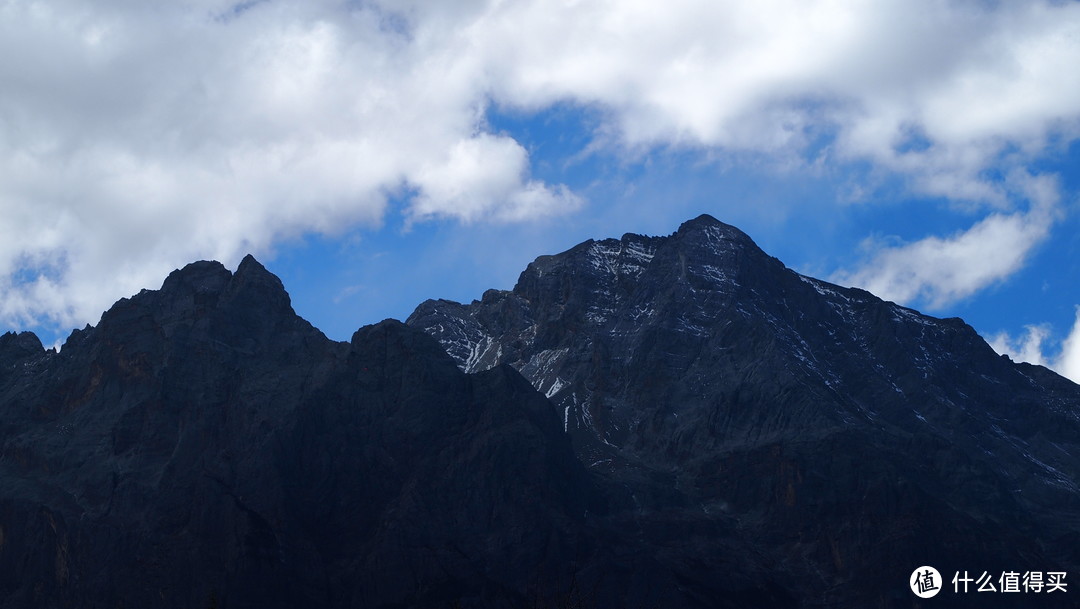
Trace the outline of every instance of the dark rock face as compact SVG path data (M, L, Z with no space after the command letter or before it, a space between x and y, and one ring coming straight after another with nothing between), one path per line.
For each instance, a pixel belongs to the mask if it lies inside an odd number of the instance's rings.
M503 606L522 601L541 578L565 582L586 554L585 520L601 510L603 499L576 458L549 403L509 366L467 376L427 335L390 320L358 331L349 344L333 342L294 314L279 280L250 257L232 274L218 263L198 262L170 275L160 291L146 291L117 303L95 327L75 333L60 352L46 351L32 334L0 336L0 607L384 607Z
M606 484L625 489L629 504L614 503L613 515L639 528L642 542L667 570L698 585L723 573L757 582L782 582L795 599L790 606L913 607L918 600L903 583L916 566L935 565L950 581L954 572L1067 571L1080 581L1080 388L1050 371L1001 358L961 319L935 319L855 290L798 275L761 251L743 232L703 215L667 237L624 236L620 240L589 241L557 256L543 256L528 266L511 292L489 291L468 306L443 300L423 302L406 322L436 337L463 370L473 373L509 363L551 400L583 463ZM1068 596L954 595L948 583L948 606L1072 606ZM746 555L730 554L733 547L754 549ZM752 555L758 562L732 566Z
M950 579L954 572L1064 571L1080 582L1079 388L1047 370L1001 359L961 320L938 320L855 291L798 275L759 250L745 234L704 215L667 237L594 241L532 263L511 292L490 291L475 303L424 302L405 325L391 320L360 329L348 344L331 341L295 314L280 281L249 256L233 274L216 262L197 262L171 274L160 288L115 303L97 326L74 332L58 354L29 333L0 335L0 607L438 608L443 607L757 608L818 607L1069 607L1075 594L953 594L923 603L906 588L912 569L929 563Z

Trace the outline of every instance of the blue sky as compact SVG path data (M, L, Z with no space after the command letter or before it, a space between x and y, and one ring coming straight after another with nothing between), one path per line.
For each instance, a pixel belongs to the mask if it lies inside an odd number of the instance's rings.
M590 238L620 237L623 233L670 234L684 221L705 212L746 231L764 249L798 272L826 278L860 258L866 238L911 242L929 234L947 236L963 230L973 222L970 214L952 209L947 199L911 197L900 184L891 184L869 205L835 205L847 173L834 177L695 163L684 154L657 152L644 161L625 165L618 159L599 159L585 172L576 167L548 174L552 179L568 184L588 198L587 208L571 214L530 223L499 224L434 221L407 228L401 213L388 215L386 227L377 231L360 231L346 239L307 238L284 249L267 263L291 288L296 309L334 338L346 339L359 323L370 323L388 317L403 319L424 298L444 298L468 302L489 288L510 289L525 265L537 256L562 251ZM1003 331L1022 337L1028 325L1047 326L1047 343L1065 338L1075 321L1075 303L1080 303L1080 228L1076 217L1069 216L1035 249L1022 269L972 295L937 307L920 298L905 303L937 316L961 316L989 338ZM1080 168L1080 157L1075 150L1056 161L1064 178L1071 167ZM540 138L563 138L559 130L545 130L542 119L530 131ZM558 164L536 153L534 162Z
M684 220L707 212L744 230L769 252L800 272L862 288L938 316L963 316L999 350L1080 379L1080 331L1076 330L1080 242L1080 3L1044 0L1016 3L951 0L889 2L762 0L427 2L272 0L242 3L196 0L146 8L134 2L13 1L0 4L0 320L2 329L31 329L54 345L120 298L159 285L169 271L195 259L219 259L232 269L250 251L283 279L299 312L334 339L347 339L359 325L406 315L426 297L471 300L488 288L510 288L528 261L592 238L671 233Z

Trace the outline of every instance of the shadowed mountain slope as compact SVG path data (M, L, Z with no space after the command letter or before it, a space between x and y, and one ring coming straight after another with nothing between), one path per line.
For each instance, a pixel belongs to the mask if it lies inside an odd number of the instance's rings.
M60 353L44 350L32 334L0 336L0 607L379 607L504 606L523 600L541 575L563 581L584 551L583 525L594 494L548 403L508 366L466 376L430 337L391 320L359 330L350 343L334 343L294 314L280 282L249 256L233 275L218 263L198 262L171 274L159 291L145 291L110 308L98 326L74 333Z
M676 509L685 519L734 523L730 536L757 549L806 606L910 607L918 600L903 583L914 568L929 563L950 577L956 571L1070 571L1080 568L1080 387L1043 368L1012 362L996 353L960 319L935 319L868 294L799 275L761 251L745 233L704 215L666 237L627 236L584 243L556 256L542 256L528 266L512 291L491 290L469 305L433 300L420 305L406 323L434 335L465 372L478 372L503 363L513 366L553 402L581 460L597 475L624 487L634 503L634 521L653 524ZM1016 606L1013 598L953 595L952 606ZM1039 606L1069 606L1060 598L1040 597ZM671 533L661 527L651 544L663 544Z
M913 568L929 563L944 574L1067 571L1071 583L1080 567L1080 495L1077 488L1080 388L1045 369L999 358L962 320L942 320L789 271L736 229L703 215L670 235L590 242L530 264L512 292L490 291L471 305L429 300L404 324L390 320L358 330L349 343L332 342L295 314L280 281L249 256L233 274L216 262L196 262L168 276L161 288L118 301L95 326L73 333L59 354L28 333L0 335L0 607L325 607L329 608L556 607L647 608L922 607L906 585ZM942 607L1070 607L1073 594L953 594L946 581Z

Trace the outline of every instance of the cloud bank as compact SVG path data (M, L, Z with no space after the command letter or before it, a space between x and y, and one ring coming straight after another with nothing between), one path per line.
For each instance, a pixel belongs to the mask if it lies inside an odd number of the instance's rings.
M409 220L520 221L578 210L585 202L568 187L532 178L529 152L509 134L492 132L484 117L493 105L529 114L560 103L592 108L602 117L595 141L610 151L638 151L672 147L757 155L783 162L864 163L904 177L914 192L962 202L977 216L968 232L875 250L866 263L843 276L901 298L924 297L937 304L960 298L1015 271L1054 223L1053 194L1031 194L1042 178L1025 171L1032 160L1078 136L1080 110L1080 4L1045 1L990 3L974 0L928 0L867 3L853 0L645 1L369 2L274 0L238 3L201 0L161 3L0 0L0 308L0 321L14 326L45 322L64 327L93 321L116 298L153 284L168 270L198 257L234 262L246 251L267 252L283 241L312 231L332 235L356 226L378 226L395 203ZM1007 243L1009 251L987 257L989 240Z

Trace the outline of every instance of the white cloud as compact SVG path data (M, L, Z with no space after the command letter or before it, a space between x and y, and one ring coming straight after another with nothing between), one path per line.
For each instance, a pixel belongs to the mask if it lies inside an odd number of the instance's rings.
M508 135L490 133L483 120L490 103L530 111L565 102L599 108L605 145L626 148L674 145L799 159L813 131L837 134L826 155L832 162L867 161L907 176L918 191L992 206L968 233L879 255L880 278L851 272L888 289L942 299L960 297L1013 272L1053 223L1050 211L1017 208L1019 197L981 175L989 168L1015 173L1046 147L1050 135L1077 136L1080 100L1080 4L1053 2L782 0L563 1L361 2L287 0L245 3L194 0L166 3L0 0L0 321L21 324L47 319L63 325L90 322L116 298L156 284L168 270L197 257L234 262L246 251L266 252L282 240L311 231L334 233L359 224L379 225L392 194L413 193L404 212L415 222L434 217L465 220L523 220L576 209L582 201L565 187L531 178L528 152ZM901 253L921 260L978 261L978 272L930 275L902 270ZM1003 239L1010 252L986 251L982 238ZM914 132L925 146L905 147Z
M860 286L885 299L906 303L921 301L931 308L940 308L971 295L988 286L1005 279L1021 268L1034 248L1044 240L1059 214L1059 190L1055 176L1034 176L1018 170L1008 176L1001 187L1003 191L1012 191L1011 198L1026 200L1030 209L1009 214L998 212L990 214L966 230L947 237L930 236L914 242L893 246L871 239L863 244L870 255L857 269L837 271L831 278L838 283Z
M860 286L885 299L900 302L924 301L932 308L940 308L951 302L967 297L990 284L1004 279L1021 267L1029 253L1044 237L1049 227L1044 215L1035 214L992 214L968 230L946 238L929 237L913 243L889 248L870 241L866 246L873 251L869 261L857 270L839 272L831 279L842 284Z
M1015 338L1003 331L989 337L987 341L997 353L1008 355L1014 360L1039 365L1047 365L1047 359L1043 352L1043 345L1049 334L1049 329L1045 326L1027 325L1023 337Z
M358 223L379 224L391 193L417 192L410 213L415 217L521 220L574 208L581 201L564 187L529 179L528 153L513 140L480 132L485 101L482 75L474 58L458 56L446 40L436 49L395 27L390 15L374 8L327 2L260 2L238 13L230 3L192 2L150 7L120 2L90 4L57 2L0 2L0 71L5 87L0 103L0 320L19 326L46 319L62 325L90 322L116 298L158 283L167 271L194 258L214 258L233 263L247 251L266 252L281 240L310 231L333 233ZM36 260L63 260L38 277Z
M1080 383L1080 307L1078 307L1076 319L1072 328L1066 339L1062 343L1061 353L1056 357L1053 363L1053 368L1061 374L1069 378L1075 382Z
M835 155L869 158L908 170L948 161L954 170L978 171L1008 143L1039 148L1049 129L1077 129L1080 75L1070 68L1080 56L1080 4L1040 2L1002 3L989 11L986 3L972 1L864 2L855 0L805 1L778 0L751 2L704 0L674 0L663 3L610 0L606 2L500 3L474 24L472 42L493 59L494 91L499 100L534 108L565 98L608 107L622 139L629 143L685 143L776 152L803 143L805 127L829 123L840 129ZM936 147L919 154L897 152L897 147L915 124Z
M1047 325L1030 325L1025 327L1025 334L1021 337L1012 337L1006 332L1000 332L989 337L987 341L997 353L1008 355L1014 360L1049 367L1067 378L1080 383L1080 307L1077 307L1076 318L1068 335L1060 344L1060 348L1055 352L1046 346L1050 333Z
M730 2L675 0L661 4L637 2L504 3L488 14L477 38L505 51L496 65L496 99L524 107L541 107L563 97L609 109L608 131L614 141L626 146L685 145L799 158L814 134L833 128L837 136L825 153L834 163L868 159L880 168L900 173L917 193L967 203L971 212L986 214L963 233L947 237L934 236L899 248L873 247L873 256L858 268L836 276L901 302L922 299L936 308L970 295L1019 270L1032 249L1046 238L1057 214L1058 184L1049 176L1032 177L1025 168L1055 134L1068 141L1080 134L1080 71L1069 68L1080 61L1080 4L1038 2L989 4L978 2ZM987 169L1010 176L1003 181L986 177ZM520 23L531 24L523 36Z
M468 221L493 216L505 219L521 220L544 215L568 211L580 205L580 199L563 188L553 191L540 182L523 180L528 168L528 157L526 151L514 139L483 134L455 143L444 156L419 168L413 180L421 192L412 205L411 212L416 219L438 216L458 217Z

